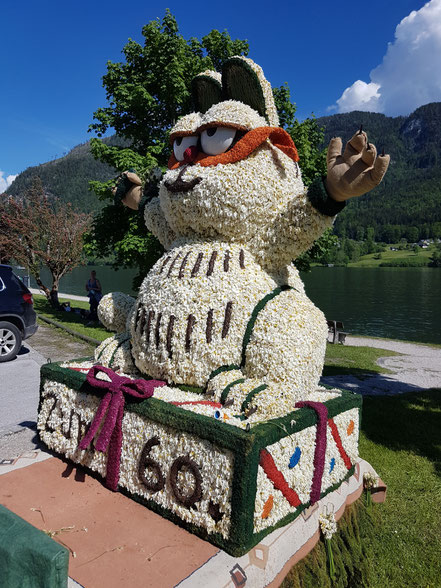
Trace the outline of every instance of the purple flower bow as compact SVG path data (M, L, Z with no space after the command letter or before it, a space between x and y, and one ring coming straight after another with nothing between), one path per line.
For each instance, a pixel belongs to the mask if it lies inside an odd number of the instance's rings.
M152 396L155 388L166 385L165 381L139 379L135 380L117 374L110 368L94 365L87 374L87 382L93 387L108 390L102 399L94 418L85 436L79 444L79 449L84 450L88 448L98 430L101 423L105 420L95 446L97 451L104 452L109 447L106 477L106 486L113 491L117 490L119 478L122 437L122 424L125 401L125 394L140 399L146 399ZM110 381L96 378L99 372L105 373L109 377Z

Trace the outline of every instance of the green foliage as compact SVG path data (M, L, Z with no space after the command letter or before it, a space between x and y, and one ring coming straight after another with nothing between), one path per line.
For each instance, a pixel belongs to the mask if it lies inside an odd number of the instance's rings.
M375 541L376 529L375 523L376 519L374 512L363 504L363 500L358 500L355 504L348 506L338 522L338 531L331 540L336 573L335 580L331 581L329 571L329 564L326 552L325 544L322 538L308 555L293 567L282 582L281 588L337 588L354 587L361 588L370 586L371 578L375 576L371 553L371 544Z
M143 27L144 46L130 39L123 49L125 61L120 63L108 62L103 81L109 105L96 111L94 115L95 121L89 128L101 136L110 129L114 129L118 135L128 140L133 150L147 158L153 157L152 165L165 166L169 156L168 131L178 118L192 110L192 104L190 88L192 78L206 69L220 68L223 61L229 56L248 53L248 42L240 40L232 40L226 32L212 31L200 41L194 37L187 42L178 31L178 24L168 9L162 21L158 19L149 23ZM115 165L120 171L124 169Z
M126 61L119 63L108 62L103 82L109 105L97 110L94 115L95 121L89 128L100 137L111 128L129 144L121 148L110 146L99 139L92 139L90 148L97 159L110 165L120 172L133 168L145 183L155 167L165 169L169 155L168 131L180 116L192 111L190 87L193 77L206 69L220 68L226 58L235 54L248 54L248 42L241 40L232 40L227 32L212 31L200 41L194 37L187 41L179 34L176 20L168 9L163 19L150 22L143 29L144 45L130 40L122 50ZM114 253L114 268L136 266L139 270L132 286L138 287L142 279L163 251L156 239L148 233L141 215L113 203L111 191L114 181L102 182L92 182L91 186L100 200L111 200L95 218L92 231L86 238L86 250L89 255L105 256Z
M418 257L419 258L413 258L402 260L395 260L385 261L380 263L380 267L424 267L428 265L427 259Z
M431 257L428 265L431 267L441 267L441 243L439 243L433 253Z
M312 263L320 263L326 265L335 260L338 243L338 237L332 233L332 229L328 229L323 234L313 245L307 252L298 257L295 261L295 265L299 271L310 271Z
M295 118L296 106L291 102L289 86L286 82L284 85L273 89L273 93L280 120L280 126L286 129L291 136L296 146L299 156L299 164L301 168L303 181L307 186L311 184L313 180L317 175L326 176L326 153L323 149L324 131L318 124L314 116L306 119L301 123Z
M316 118L309 118L300 123L297 119L288 130L296 145L300 159L299 164L301 168L303 180L306 186L309 186L317 175L326 176L326 152L320 148L323 141L323 132L317 123Z
M112 266L116 268L123 267L136 267L140 270L134 280L133 288L138 288L143 278L163 252L162 247L153 235L146 230L141 214L135 213L121 204L116 205L107 205L94 219L92 229L85 239L85 251L87 256L94 256L98 251L100 256L112 256Z
M170 152L168 133L179 117L193 110L190 88L193 77L206 69L221 70L223 62L232 55L248 55L248 44L246 40L231 39L228 33L213 30L200 41L194 37L186 41L178 30L177 22L168 9L163 19L150 22L143 29L144 45L130 40L122 50L126 61L119 63L108 62L103 81L109 106L96 110L90 129L100 136L112 129L129 144L122 147L109 146L98 139L91 140L91 151L96 158L121 172L133 167L145 182L154 168L165 169ZM108 205L96 216L91 234L87 238L87 254L105 256L115 251L115 267L135 266L139 268L136 286L163 250L148 232L141 217L112 203ZM287 84L273 90L282 125L293 137L300 155L300 163L305 183L309 184L317 174L325 174L325 156L318 150L324 135L313 118L300 123L295 118L295 106L291 101ZM111 193L112 181L96 182L90 184L100 200L114 200ZM308 253L308 260L314 259L315 251L322 252L330 237L327 237Z

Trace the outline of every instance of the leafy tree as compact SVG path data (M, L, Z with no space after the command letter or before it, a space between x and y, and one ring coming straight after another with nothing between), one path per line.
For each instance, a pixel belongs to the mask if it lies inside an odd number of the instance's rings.
M366 230L366 243L367 253L369 254L375 252L375 228L370 226L368 226Z
M39 286L53 305L58 307L58 291L60 279L81 262L83 251L83 235L90 225L90 215L74 212L70 204L65 204L55 199L50 200L45 192L39 178L35 178L31 186L20 199L4 194L0 196L0 213L2 228L0 235L0 250L6 251L9 257L13 257L17 262L27 267ZM48 267L52 276L51 289L43 283L40 274L42 266Z
M409 242L414 243L418 241L419 237L419 231L417 227L414 226L406 228L406 232L407 238Z
M299 271L310 271L312 263L319 263L325 265L334 262L338 252L338 246L339 240L337 236L333 234L332 229L328 229L313 245L308 251L295 260L295 265Z
M351 262L356 262L359 260L360 256L360 247L359 243L351 239L346 239L345 243L345 247L344 249L345 253Z
M177 22L168 9L163 19L150 22L142 30L144 45L131 40L123 47L124 62L116 63L108 62L107 71L102 80L109 106L96 110L90 129L100 137L111 128L128 143L125 147L111 146L97 138L91 139L91 149L94 156L101 161L113 167L120 172L134 167L143 181L152 183L152 192L157 188L158 178L152 179L152 172L158 168L165 170L169 154L168 132L179 117L192 110L190 84L195 75L207 69L219 69L226 58L233 55L248 53L248 42L243 40L232 40L227 32L212 31L200 41L194 37L187 41L179 32ZM114 254L114 267L135 266L140 270L133 285L137 286L161 253L162 248L155 238L147 233L141 214L136 214L113 202L111 190L115 180L106 182L91 182L91 186L100 200L110 201L94 219L91 233L86 238L86 253L104 256Z
M437 244L437 245L431 256L428 266L433 267L441 268L441 244Z
M223 62L232 55L248 55L248 44L246 40L231 39L228 33L214 30L200 40L193 38L185 40L178 30L177 22L168 9L163 19L150 22L143 29L144 45L130 39L123 49L125 61L118 63L109 62L103 79L108 105L97 110L89 130L101 137L112 128L128 144L122 147L108 145L98 138L91 139L91 150L96 158L121 172L132 167L155 194L159 179L152 177L154 170L166 168L170 148L168 138L169 131L179 117L192 111L191 82L195 75L207 69L221 69ZM114 267L135 266L140 270L135 281L135 288L161 253L161 246L146 230L142 216L126 210L119 204L114 204L111 192L114 181L92 182L91 186L101 201L110 201L94 219L91 233L86 238L86 254L106 256L115 253ZM285 85L273 91L282 124L293 137L299 152L303 176L308 185L317 173L324 174L326 157L320 153L319 146L323 140L323 134L313 118L300 123L295 119L295 106L290 99L289 87Z

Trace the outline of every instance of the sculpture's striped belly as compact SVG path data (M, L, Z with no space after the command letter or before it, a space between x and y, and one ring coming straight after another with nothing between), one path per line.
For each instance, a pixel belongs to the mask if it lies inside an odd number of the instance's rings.
M276 286L275 282L254 261L249 253L239 246L221 243L198 243L175 248L163 256L152 269L142 284L132 325L132 344L137 366L143 373L177 383L204 386L211 372L220 365L240 363L244 332L251 313L258 301Z

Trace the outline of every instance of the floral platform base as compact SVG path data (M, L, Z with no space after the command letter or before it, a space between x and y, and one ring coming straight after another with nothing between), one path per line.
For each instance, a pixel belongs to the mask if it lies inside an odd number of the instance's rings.
M358 457L358 439L361 396L343 390L319 388L308 402L297 403L292 412L281 418L264 421L233 414L228 409L196 392L166 385L154 387L152 396L145 400L127 394L125 403L116 405L114 399L123 395L117 388L130 380L120 375L97 374L100 381L108 383L108 390L92 386L88 374L92 367L91 361L80 361L61 364L47 364L41 368L41 391L38 424L39 435L49 448L96 473L107 481L116 479L117 488L135 500L235 556L243 555L275 529L289 523L330 492L336 489L353 474ZM108 444L102 442L107 435Z

